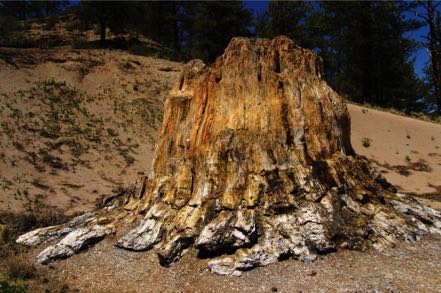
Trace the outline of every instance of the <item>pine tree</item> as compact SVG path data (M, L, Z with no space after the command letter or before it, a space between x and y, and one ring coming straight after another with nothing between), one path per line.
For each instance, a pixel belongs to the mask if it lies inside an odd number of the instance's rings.
M13 17L17 19L23 20L29 17L30 7L30 1L22 0L18 0L20 1L0 1L1 15L4 16Z
M159 1L157 2L145 2L141 4L142 13L138 28L140 33L166 46L179 51L181 49L182 37L182 26L181 24L183 16L183 3L176 1Z
M292 1L283 1L273 0L269 2L267 10L262 14L258 15L255 22L256 34L259 37L273 38L278 35L285 35L296 41L296 43L302 46L311 48L315 45L311 38L307 25L307 21L313 10L313 8L310 2Z
M418 22L404 18L404 13L409 10L408 3L399 2L320 2L321 13L319 23L326 28L321 31L323 41L319 50L325 53L325 58L329 67L326 78L339 91L359 102L366 102L388 107L392 106L406 110L420 98L419 89L420 83L413 70L413 63L410 57L416 47L416 43L405 37L405 33L418 28Z
M19 20L20 19L26 19L27 7L24 1L11 2L7 1L0 1L0 46L10 45L12 43L17 39L19 34L23 31L23 27Z
M38 1L33 0L35 1L27 1L29 4L29 12L32 16L33 17L45 17L59 14L65 7L69 4L67 0L56 0Z
M425 1L418 1L419 5L423 8L423 13L417 14L417 16L424 20L429 29L428 33L426 37L427 41L425 45L428 49L430 53L430 63L426 69L426 76L429 81L429 86L431 94L436 104L438 114L441 114L441 14L440 10L441 6L441 2Z
M106 42L106 29L108 28L115 33L123 33L129 28L133 28L135 21L139 19L141 10L138 8L139 2L111 1L81 1L79 9L76 10L78 17L85 21L98 24L100 33L100 45L104 46Z
M208 61L213 61L215 57L219 55L233 37L244 36L250 35L249 29L252 23L252 15L250 11L244 8L242 1L222 1L216 2L198 2L193 4L194 6L187 7L187 11L192 14L192 18L187 20L188 32L186 43L186 48L189 55Z

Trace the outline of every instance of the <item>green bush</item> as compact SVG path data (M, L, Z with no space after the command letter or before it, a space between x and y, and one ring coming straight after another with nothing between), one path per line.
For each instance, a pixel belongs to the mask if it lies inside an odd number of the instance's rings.
M16 282L11 280L1 280L0 283L0 292L5 293L23 293L27 292L27 287L16 284Z
M370 139L368 138L362 138L362 146L365 146L363 147L368 148L370 145Z

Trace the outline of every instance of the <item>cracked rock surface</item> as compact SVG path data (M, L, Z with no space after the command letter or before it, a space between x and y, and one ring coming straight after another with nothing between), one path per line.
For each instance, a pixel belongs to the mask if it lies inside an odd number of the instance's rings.
M61 241L54 245L48 247L40 253L37 257L37 262L41 264L47 264L57 259L67 258L73 255L89 245L91 245L103 239L107 235L116 231L111 227L106 227L98 225L93 225L95 226L79 228L71 232L64 237Z
M209 263L209 269L217 274L236 275L257 266L264 266L289 257L305 260L314 260L318 254L328 253L340 248L363 250L371 248L381 249L400 241L413 242L425 234L441 234L441 214L421 205L411 197L399 194L370 164L367 159L355 154L350 144L350 119L344 100L321 79L322 60L311 51L299 47L282 35L272 40L262 39L234 38L210 68L198 60L189 62L165 103L164 116L151 176L138 181L125 199L100 211L111 222L121 224L135 221L139 224L117 242L115 246L136 251L155 249L161 264L167 265L178 260L185 249L193 245L203 256L214 257ZM110 233L112 229L89 223L71 232L60 242L42 252L38 259L42 263L50 262L60 255L67 257ZM22 239L36 237L32 233Z

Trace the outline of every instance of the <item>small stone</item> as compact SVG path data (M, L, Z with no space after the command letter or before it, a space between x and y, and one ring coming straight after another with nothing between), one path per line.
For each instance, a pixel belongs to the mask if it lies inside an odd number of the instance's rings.
M105 225L111 223L112 220L108 217L99 217L97 220L97 224L101 225Z

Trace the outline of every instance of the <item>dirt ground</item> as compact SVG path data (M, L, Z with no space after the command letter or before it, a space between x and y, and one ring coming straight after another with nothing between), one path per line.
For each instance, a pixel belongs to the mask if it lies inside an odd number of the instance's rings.
M246 272L240 277L229 277L212 274L206 270L207 260L197 258L196 251L190 251L177 263L168 268L161 267L154 252L132 252L114 248L112 239L108 239L84 252L64 261L60 261L44 268L41 274L53 281L68 285L69 291L86 292L441 292L441 255L439 251L441 244L441 238L426 238L413 244L401 244L394 248L382 252L372 251L365 252L349 251L340 251L322 256L316 261L312 263L290 259L271 265ZM40 284L35 290L43 289Z

